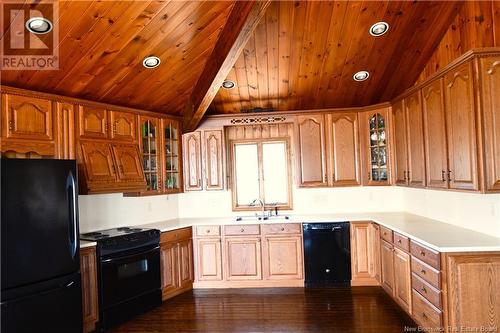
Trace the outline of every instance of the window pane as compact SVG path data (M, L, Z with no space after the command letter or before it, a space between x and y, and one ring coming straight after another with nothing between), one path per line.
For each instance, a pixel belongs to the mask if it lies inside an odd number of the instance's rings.
M275 142L271 143L263 143L262 150L263 148L263 165L264 187L265 204L280 203L287 203L288 199L288 178L286 146L285 142Z
M255 199L259 199L259 185L257 144L235 144L234 150L236 186L237 204L239 206L247 206Z

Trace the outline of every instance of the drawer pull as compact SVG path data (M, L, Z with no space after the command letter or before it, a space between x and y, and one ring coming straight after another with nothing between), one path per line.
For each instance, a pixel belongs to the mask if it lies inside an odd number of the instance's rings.
M426 252L422 251L421 250L420 255L425 257L425 253Z
M398 239L398 243L401 243L402 242L401 239Z
M284 231L286 229L283 227L282 226L281 231Z
M423 312L422 315L423 318L428 318L426 314L426 313Z
M210 233L210 229L209 229L205 231L207 232L205 233Z
M243 228L241 228L240 232L244 232L246 230Z
M421 271L421 274L424 274L425 276L426 272L424 269L421 269L420 273Z
M425 287L423 287L422 286L421 291L427 294L427 291Z

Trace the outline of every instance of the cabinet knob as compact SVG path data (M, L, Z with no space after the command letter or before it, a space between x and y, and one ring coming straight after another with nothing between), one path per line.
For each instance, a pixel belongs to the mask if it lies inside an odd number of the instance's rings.
M427 272L423 269L422 268L420 272L422 273L421 274L425 275L426 273Z
M243 228L241 228L240 232L244 232L246 230Z
M451 172L452 171L448 170L448 181L452 182L450 181L452 181L451 176Z
M422 317L424 318L428 318L426 314L427 313L422 313Z
M14 130L14 123L15 125L14 120L10 120L9 123L9 128L10 130Z
M282 226L281 231L284 231L286 229L283 227Z
M422 287L421 290L422 292L427 293L427 291L425 287Z
M425 252L424 251L420 251L420 255L423 256L425 256Z
M397 241L398 243L402 243L401 239L398 239Z
M446 171L444 170L442 170L442 181L445 182L446 182L446 177L445 179L446 173Z
M209 229L205 231L207 232L205 233L210 233L210 229Z

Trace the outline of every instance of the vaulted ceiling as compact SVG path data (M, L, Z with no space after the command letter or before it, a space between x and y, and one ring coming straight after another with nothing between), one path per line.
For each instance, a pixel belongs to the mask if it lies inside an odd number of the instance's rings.
M210 107L211 113L231 113L256 107L288 110L359 106L388 100L414 83L458 11L459 2L449 1L274 1L269 7L227 77L236 83L236 88L230 90L220 89ZM60 1L59 6L59 41L60 69L56 71L1 71L1 84L173 114L182 113L235 4L230 1ZM368 32L371 24L383 20L391 24L388 33L380 37L373 37ZM145 69L142 65L143 57L155 55L161 58L162 64L154 69ZM353 73L360 70L370 71L370 78L364 82L352 81Z
M285 110L362 106L389 100L414 83L458 11L460 4L448 1L294 1L272 2L227 78L236 83L236 87L230 90L220 89L211 106L211 113L231 113L257 107ZM369 34L370 25L384 20L391 26L384 36L374 37ZM366 82L354 82L352 75L359 70L369 70L370 76Z

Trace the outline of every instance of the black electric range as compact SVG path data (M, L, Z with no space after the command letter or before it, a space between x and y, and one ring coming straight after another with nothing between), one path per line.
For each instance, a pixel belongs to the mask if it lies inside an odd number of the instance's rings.
M131 227L121 227L80 234L80 239L97 242L97 266L98 278L100 325L102 330L123 322L136 315L149 310L161 304L160 246L159 248L160 230Z

